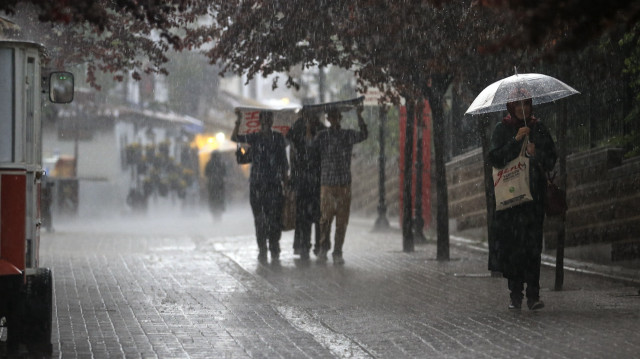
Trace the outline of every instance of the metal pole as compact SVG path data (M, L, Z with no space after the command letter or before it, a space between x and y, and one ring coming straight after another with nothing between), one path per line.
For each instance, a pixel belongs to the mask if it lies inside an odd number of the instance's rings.
M566 190L567 175L566 170L566 138L567 116L567 106L566 101L563 101L563 105L562 114L556 130L557 130L557 144L559 163L559 176L560 180L559 187ZM555 290L560 292L563 288L564 272L564 254L565 240L566 214L564 214L560 217L562 222L558 231L557 240L556 262L555 285Z
M412 98L407 98L406 107L405 141L404 152L404 168L403 199L403 224L402 228L403 232L403 252L413 252L414 250L413 230L411 190L412 182L412 156L413 148L414 116L414 103Z
M422 198L423 190L422 188L424 176L423 171L423 135L424 125L423 121L424 99L420 99L420 101L416 107L417 133L416 158L416 170L415 199L414 236L414 240L419 244L423 244L428 243L423 233L424 225L423 212L422 214L423 207Z
M322 67L318 67L318 84L319 98L318 96L319 103L324 103L325 101L325 75L324 68Z
M374 225L374 230L379 231L389 229L389 222L386 216L387 208L385 201L385 166L386 162L385 153L385 131L387 111L386 110L386 106L380 106L379 109L379 179L379 194L378 215Z

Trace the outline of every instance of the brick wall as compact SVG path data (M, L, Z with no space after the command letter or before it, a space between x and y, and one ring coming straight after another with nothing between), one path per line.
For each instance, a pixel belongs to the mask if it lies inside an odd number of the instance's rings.
M629 260L640 261L640 158L623 159L621 150L616 148L599 148L572 155L567 158L567 193L569 209L566 218L566 247L585 247L592 246L605 247L610 261ZM449 194L449 213L452 220L451 232L475 232L486 240L486 206L483 182L482 154L479 148L466 154L456 157L447 164L447 178ZM556 219L548 219L545 224L545 248L552 249L556 247L556 230L562 223Z

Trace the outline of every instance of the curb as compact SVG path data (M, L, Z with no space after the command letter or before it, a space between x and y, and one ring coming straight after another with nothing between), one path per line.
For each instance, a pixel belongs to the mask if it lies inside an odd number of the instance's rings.
M601 277L621 282L630 285L640 286L640 269L634 269L611 265L606 265L572 259L565 256L563 267L565 271ZM488 253L488 246L487 242L454 235L450 235L450 244L459 247L484 253ZM370 218L357 217L349 220L355 225L363 227L370 226L372 229L375 220ZM542 265L553 268L556 268L556 257L542 253ZM387 232L392 233L396 233L402 236L402 230L396 225L392 224ZM430 239L429 243L436 243ZM391 224L394 221L390 220Z

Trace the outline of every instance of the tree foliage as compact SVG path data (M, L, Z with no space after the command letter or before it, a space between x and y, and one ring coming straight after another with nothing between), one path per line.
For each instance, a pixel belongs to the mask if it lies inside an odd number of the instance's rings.
M626 0L591 0L588 5L578 0L471 0L451 2L436 0L404 0L400 1L368 0L343 1L219 0L214 1L180 0L5 0L0 3L0 11L10 15L27 14L20 25L37 20L46 25L30 35L39 35L40 41L53 48L58 67L65 62L89 62L89 75L97 70L112 74L119 80L130 71L135 79L143 72L166 73L167 51L198 48L206 42L211 47L207 54L212 62L224 60L228 70L253 76L285 71L293 66L334 65L345 67L360 66L358 75L374 86L392 86L400 89L406 81L404 71L409 68L422 72L443 72L443 67L456 68L462 59L482 53L515 53L514 49L527 52L530 47L544 49L543 55L560 49L581 47L616 23L635 23L640 13L640 3ZM287 85L295 85L294 79L288 79ZM495 63L489 58L485 63Z
M629 28L640 19L640 3L636 1L622 0L593 0L588 2L577 0L540 0L536 1L514 0L476 0L480 5L486 7L509 13L509 26L514 30L505 37L497 38L493 45L489 46L486 50L493 51L500 49L526 46L543 47L545 55L552 56L559 51L578 50L587 46L589 42L600 37L603 33L618 25L622 25Z
M179 30L195 23L197 18L207 13L207 2L179 0L150 0L143 2L132 0L80 0L76 1L48 0L6 0L0 3L0 10L11 16L23 30L20 38L42 42L49 50L53 67L62 67L66 64L87 63L88 71L88 82L97 87L95 72L111 73L116 80L121 80L130 72L133 79L139 79L142 73L167 73L165 65L168 60L166 53L171 50L182 50L191 46Z
M619 45L626 50L627 56L624 60L624 72L628 77L633 96L631 109L624 120L629 129L624 135L616 139L620 145L623 145L627 151L625 155L627 157L640 156L640 125L638 125L638 119L640 116L640 22L638 22L625 34L619 42Z

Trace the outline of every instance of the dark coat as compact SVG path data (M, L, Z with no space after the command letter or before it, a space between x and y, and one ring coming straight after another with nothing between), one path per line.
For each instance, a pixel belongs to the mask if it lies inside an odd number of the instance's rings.
M221 154L216 152L213 152L205 167L205 175L207 179L207 188L209 196L209 204L212 209L224 209L225 200L225 196L224 182L226 174L226 165Z
M504 277L511 279L523 279L526 264L532 261L540 261L542 245L544 214L544 197L546 189L546 178L545 171L549 171L554 168L557 156L554 142L547 128L538 119L532 119L529 123L531 131L528 139L536 145L536 155L530 159L529 171L530 175L530 189L534 201L500 211L495 211L491 225L489 243L489 270L502 272ZM521 121L513 121L509 115L504 120L496 125L491 140L491 147L488 158L490 165L497 168L501 168L519 155L524 140L520 141L515 140L518 129L524 125Z

